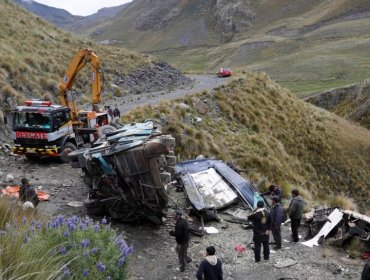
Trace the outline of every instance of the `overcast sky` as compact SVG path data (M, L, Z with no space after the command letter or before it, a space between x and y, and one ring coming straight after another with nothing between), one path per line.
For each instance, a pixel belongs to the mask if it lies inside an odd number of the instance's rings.
M84 16L92 14L97 12L100 8L107 7L118 6L131 1L132 0L36 0L36 2L47 5L53 7L64 9L74 15L80 15Z

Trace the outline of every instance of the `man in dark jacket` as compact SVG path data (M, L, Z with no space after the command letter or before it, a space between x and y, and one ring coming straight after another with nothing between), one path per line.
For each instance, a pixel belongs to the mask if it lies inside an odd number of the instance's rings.
M263 246L263 251L264 259L268 261L270 252L269 247L269 232L271 229L271 216L264 207L264 201L258 201L257 208L247 218L252 222L253 226L253 230L254 252L255 262L260 262L261 258L261 243Z
M121 115L120 110L119 110L117 105L115 105L115 108L113 112L113 116L119 118L120 118Z
M216 257L215 253L216 251L214 246L208 246L206 249L206 256L205 258L201 263L199 267L197 272L196 277L199 280L223 280L222 263L220 259Z
M29 183L28 179L24 178L22 178L21 181L21 185L19 193L19 197L22 202L28 202L26 201L32 202L32 203L35 208L37 207L39 203L39 199L36 192L32 186Z
M273 196L272 199L271 221L272 223L272 232L276 245L274 248L275 250L280 249L281 249L282 245L281 232L281 225L283 221L285 215L284 214L284 210L280 203L279 204L279 199L277 196Z
M297 242L299 241L298 230L300 225L302 214L303 214L304 202L303 198L299 195L299 191L297 189L293 189L291 192L292 196L292 199L288 209L288 213L289 217L291 220L291 228L292 232L293 242Z
M366 262L362 272L361 280L370 280L370 260Z
M261 194L262 196L269 195L271 196L269 197L271 197L275 196L279 198L279 203L282 204L282 192L280 188L276 185L270 185L269 187L269 191L265 192Z
M188 224L186 220L182 218L182 213L180 210L176 210L174 216L175 222L176 220L175 230L170 230L170 235L175 237L176 239L177 245L176 250L177 252L180 265L180 270L182 273L185 269L185 265L187 261L189 264L192 260L187 254L187 248L188 250L190 236L189 231Z

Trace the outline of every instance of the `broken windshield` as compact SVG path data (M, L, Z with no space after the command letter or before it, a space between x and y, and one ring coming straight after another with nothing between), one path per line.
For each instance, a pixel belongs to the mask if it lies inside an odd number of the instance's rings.
M30 130L43 130L41 131L50 130L51 128L51 119L50 114L44 114L37 112L16 112L14 115L14 128L18 128Z

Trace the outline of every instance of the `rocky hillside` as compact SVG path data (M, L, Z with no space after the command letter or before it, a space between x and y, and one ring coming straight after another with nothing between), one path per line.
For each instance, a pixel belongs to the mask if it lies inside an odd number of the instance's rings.
M286 86L296 93L305 93L316 92L357 82L367 79L370 75L369 65L370 59L367 53L369 46L370 7L367 0L348 0L334 1L316 0L312 1L296 0L276 0L256 1L238 0L186 1L163 0L159 1L143 0L134 0L112 18L97 25L80 26L73 31L88 35L96 41L125 47L154 54L180 68L189 71L214 71L221 66L230 66L237 70L247 69L265 71L273 78Z
M125 49L99 45L86 39L82 39L60 30L38 17L34 16L14 3L1 0L0 5L0 38L1 42L0 49L0 110L8 112L17 104L21 103L27 98L41 98L46 95L57 102L59 91L58 86L71 60L81 47L91 47L99 57L102 63L102 70L104 74L104 101L132 93L138 94L138 91L149 91L154 83L161 83L151 90L163 90L189 81L180 72L166 64L160 63L151 57L142 55ZM90 104L90 95L91 89L90 80L91 70L87 67L79 72L74 87L77 93L77 102ZM134 78L145 73L146 80L139 85Z
M164 127L164 131L173 134L176 138L176 149L180 160L191 159L201 154L205 156L218 158L236 163L246 176L254 181L265 181L266 185L275 182L281 185L285 193L289 193L290 188L297 187L308 201L316 204L325 203L342 206L346 208L353 207L352 198L365 211L368 207L370 172L370 131L352 124L337 116L298 99L292 94L262 74L248 74L243 78L233 81L229 85L220 87L210 92L206 92L174 102L164 102L157 107L138 108L125 118L126 122L150 118L157 119Z
M370 129L370 82L367 80L360 83L340 88L329 90L325 92L315 94L305 99L308 102L337 114L342 117L354 122L356 122L365 127Z

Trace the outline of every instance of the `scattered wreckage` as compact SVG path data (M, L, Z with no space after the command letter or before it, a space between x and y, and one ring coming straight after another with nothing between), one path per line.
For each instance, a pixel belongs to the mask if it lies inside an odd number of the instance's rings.
M216 211L220 211L232 217L228 221L242 223L247 222L247 217L254 208L256 201L256 194L259 194L257 188L232 168L222 161L211 159L195 159L176 164L176 178L178 182L184 189L190 201L197 213L202 219L207 220L218 219ZM264 199L258 195L258 199ZM267 207L269 205L265 200Z
M158 127L150 120L143 123L128 124L117 130L108 134L94 143L94 147L77 150L69 154L72 167L83 169L85 176L85 182L90 188L89 198L84 202L88 214L101 214L105 213L116 219L127 222L145 218L157 224L161 224L168 199L166 192L166 185L170 183L175 169L176 160L174 153L175 139L169 135L162 135Z
M343 210L333 207L334 208L322 207L318 207L305 215L308 217L307 226L306 242L302 242L302 244L309 247L318 246L324 242L325 238L334 238L335 242L336 243L342 246L350 243L352 238L357 238L365 242L370 243L370 217L361 214L350 210Z

